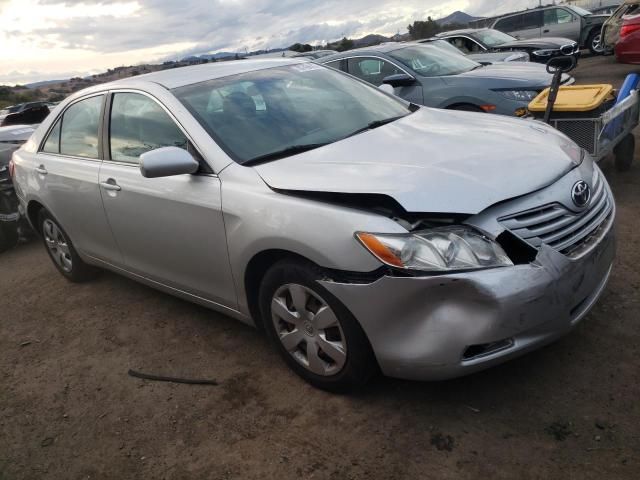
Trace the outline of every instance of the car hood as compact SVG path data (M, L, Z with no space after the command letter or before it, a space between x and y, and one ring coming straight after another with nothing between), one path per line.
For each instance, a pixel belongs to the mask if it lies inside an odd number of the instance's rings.
M0 142L17 143L25 142L29 139L36 129L37 125L14 125L12 126L0 127Z
M600 22L604 23L609 17L610 19L610 15L604 14L592 14L584 17L591 23L596 23Z
M504 49L519 48L525 48L546 49L559 48L565 45L577 43L575 41L567 38L555 37L544 37L546 38L532 39L524 39L507 42L499 45L495 48L500 50Z
M540 189L552 183L574 167L567 150L578 148L560 133L539 122L478 113L458 112L422 108L411 115L387 125L308 152L253 167L271 188L284 191L387 195L396 200L407 212L432 213L475 214L496 203Z
M539 87L545 87L551 84L553 76L546 71L546 66L531 62L503 62L484 66L455 76L447 77L442 77L444 81L448 83L455 78L469 78L491 80L495 80L495 87L499 88L503 86L510 87L504 83L511 81L522 87L532 86ZM567 79L568 75L563 75L563 81Z
M467 54L467 57L479 63L484 62L502 62L509 61L514 57L520 57L523 55L529 56L526 52L518 52L506 51L504 52L487 52L471 54ZM525 63L524 61L520 60L515 63Z

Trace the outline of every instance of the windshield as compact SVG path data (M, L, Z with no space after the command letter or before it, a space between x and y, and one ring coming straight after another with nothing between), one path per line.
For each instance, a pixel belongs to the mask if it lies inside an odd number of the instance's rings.
M261 70L213 80L172 90L177 97L224 150L236 161L242 164L285 151L280 157L291 155L313 148L335 142L353 134L358 131L409 114L410 110L407 104L335 70L312 63L303 63L294 65Z
M592 15L592 12L589 11L583 8L577 6L573 6L571 5L567 7L569 8L579 15L582 16L587 16Z
M461 51L447 41L443 40L437 40L430 42L427 44L432 45L441 48L453 54L463 55Z
M422 45L414 45L390 52L389 55L413 70L418 74L427 77L437 77L442 76L455 75L472 70L481 66L480 64L462 55L453 55L448 51L438 47L420 44Z
M498 46L503 44L509 42L516 40L516 38L509 35L500 31L491 29L477 31L473 34L478 40L490 48Z
M21 109L22 105L22 104L14 106L4 108L6 109L0 110L0 115L7 115L9 114L18 112Z

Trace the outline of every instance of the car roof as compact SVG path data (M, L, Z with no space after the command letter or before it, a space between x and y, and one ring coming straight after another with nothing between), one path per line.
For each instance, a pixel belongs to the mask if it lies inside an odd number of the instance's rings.
M356 55L360 56L369 54L373 55L378 54L383 54L402 49L413 45L426 46L425 44L418 41L412 42L388 42L373 46L363 47L349 50L320 58L315 61L324 64L333 60Z
M101 89L116 88L125 88L130 84L138 84L142 82L158 83L168 89L172 89L207 81L249 72L309 62L305 59L279 58L269 59L250 59L211 63L175 68L127 78L100 85Z
M465 28L467 29L462 29L444 32L442 32L436 35L436 38L444 38L449 36L460 35L465 35L463 34L470 35L481 31L492 30L488 28L472 29L474 28Z
M553 4L548 5L538 6L527 9L509 13L510 14L505 14L500 16L495 19L496 22L501 19L514 16L533 12L538 11L542 11L547 9L556 8L570 8L578 5L565 4L561 4L557 5Z

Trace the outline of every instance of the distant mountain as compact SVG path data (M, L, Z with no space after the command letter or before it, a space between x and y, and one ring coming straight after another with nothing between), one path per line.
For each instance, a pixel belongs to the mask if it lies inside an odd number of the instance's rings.
M34 89L38 88L52 84L61 83L67 80L50 80L48 81L44 81L36 82L24 85L26 88L30 89Z
M472 21L478 20L484 17L475 17L461 11L457 11L443 18L435 21L440 25L443 26L454 24L466 25Z
M363 47L368 46L377 45L381 43L390 41L390 38L386 37L382 35L375 34L371 34L359 39L353 39L354 46L359 47Z

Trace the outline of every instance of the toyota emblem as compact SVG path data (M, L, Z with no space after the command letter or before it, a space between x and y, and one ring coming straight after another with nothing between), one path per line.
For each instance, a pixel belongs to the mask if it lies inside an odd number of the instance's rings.
M582 208L587 206L591 198L591 189L589 185L584 181L579 181L573 186L571 195L573 201L576 206Z

